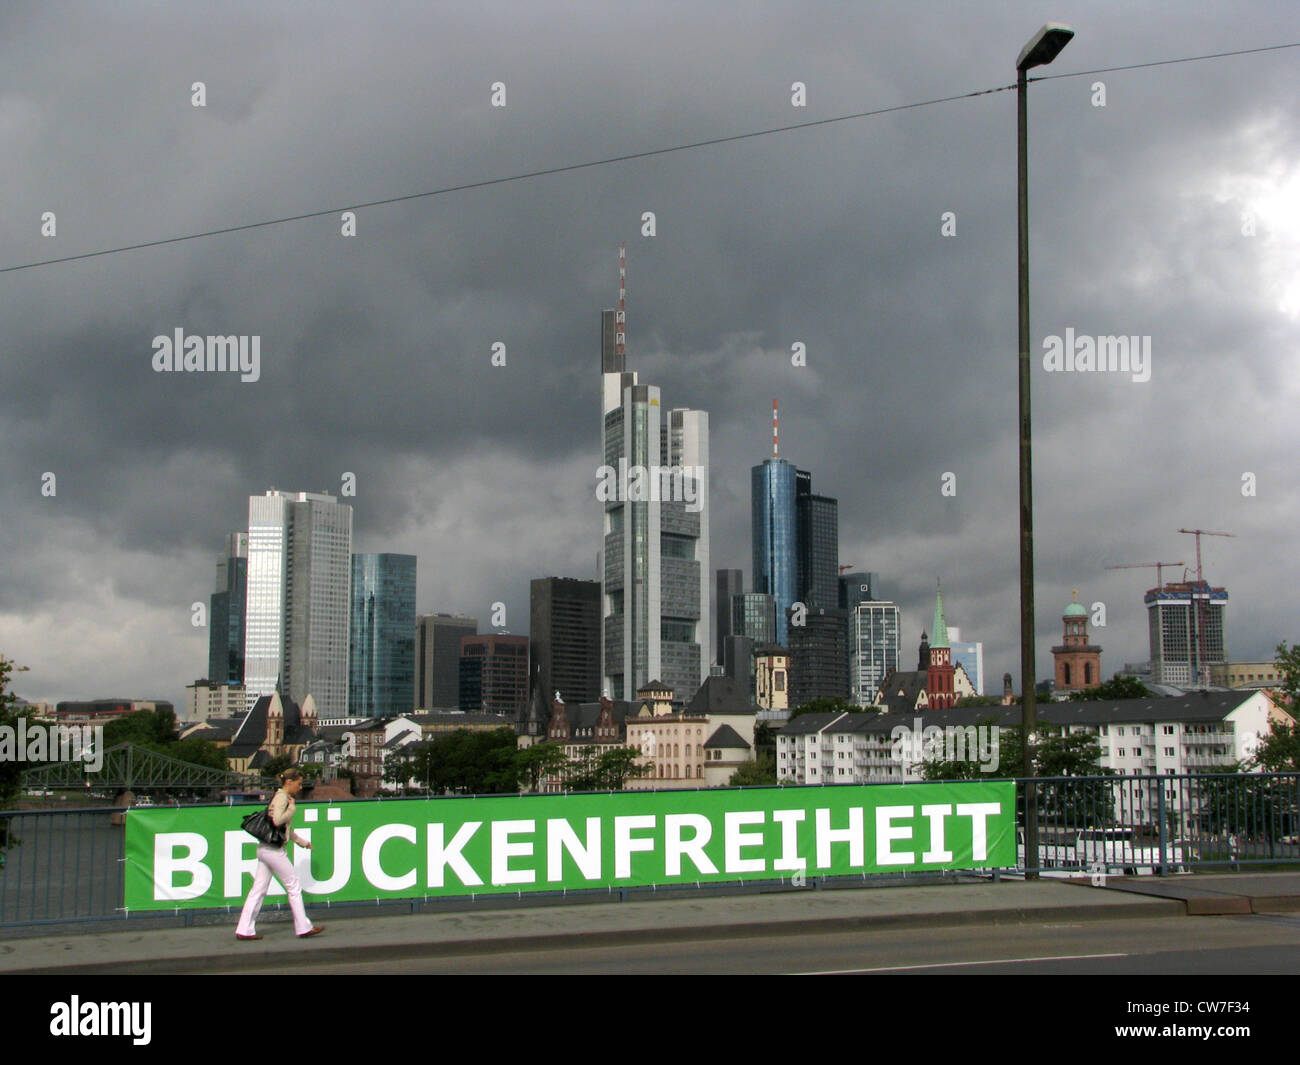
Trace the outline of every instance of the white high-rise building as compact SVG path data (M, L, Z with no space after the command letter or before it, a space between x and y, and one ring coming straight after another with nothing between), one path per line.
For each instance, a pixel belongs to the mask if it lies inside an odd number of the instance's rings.
M352 507L327 494L272 491L249 499L247 606L245 628L245 685L250 708L259 696L277 691L300 704L311 693L321 718L343 718L347 714L352 530Z
M602 463L617 486L612 498L605 498L603 518L602 619L602 685L611 698L631 700L645 683L658 680L673 689L675 702L686 704L708 676L711 647L708 472L708 413L682 408L663 411L658 387L638 383L636 372L627 372L622 340L624 325L621 309L602 312Z
M881 685L890 673L899 669L900 653L899 631L900 613L897 604L887 601L862 600L853 606L848 615L850 699L861 707L871 705Z

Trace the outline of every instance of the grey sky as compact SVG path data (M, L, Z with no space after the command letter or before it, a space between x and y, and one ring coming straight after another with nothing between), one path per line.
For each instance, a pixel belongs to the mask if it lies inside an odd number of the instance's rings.
M781 399L783 452L840 501L841 561L880 572L899 594L908 664L941 575L949 621L984 643L988 674L1019 673L1016 495L1015 98L1007 93L360 211L355 239L332 216L0 276L0 652L31 668L17 686L26 698L167 697L183 705L184 685L206 672L207 631L190 626L190 603L207 600L224 534L246 523L247 497L271 488L338 491L343 472L356 473L355 549L419 555L418 609L476 613L505 601L510 631L527 631L528 579L547 574L593 577L601 513L592 493L599 449L598 312L616 299L618 242L628 241L629 363L673 405L710 412L713 567L749 567L749 468L770 453L770 400ZM1235 4L1230 14L1173 5L768 3L705 4L8 4L0 16L0 267L1009 84L1018 49L1047 17L1072 24L1078 35L1047 74L1300 41L1300 14L1292 3ZM1269 657L1277 640L1300 637L1286 589L1296 586L1296 356L1300 327L1299 49L1039 83L1030 87L1033 337L1075 332L1151 336L1153 378L1034 372L1039 675L1046 676L1070 589L1107 606L1103 671L1146 658L1145 571L1106 571L1107 564L1195 558L1185 525L1236 533L1202 541L1208 577L1229 589L1228 642L1233 658ZM151 371L152 337L173 331L261 335L261 381ZM808 107L791 107L791 82L807 83ZM657 236L640 237L641 212L656 212ZM57 213L57 237L39 235L43 211ZM205 81L208 107L191 107L192 82ZM793 342L807 344L808 367L790 366ZM494 81L507 84L507 107L489 106ZM956 237L940 236L942 212L956 212ZM957 473L957 497L940 496L944 472ZM507 367L489 365L495 341L507 344ZM43 472L57 474L57 496L41 497Z

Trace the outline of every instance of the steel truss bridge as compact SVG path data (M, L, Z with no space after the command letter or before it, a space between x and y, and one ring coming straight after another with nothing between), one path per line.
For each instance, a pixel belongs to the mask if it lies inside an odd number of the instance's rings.
M243 789L265 785L256 774L245 774L189 763L125 741L104 751L102 767L96 772L89 771L82 760L59 761L22 773L22 788L29 789L67 790L104 789L140 790L145 789L194 790L213 789Z

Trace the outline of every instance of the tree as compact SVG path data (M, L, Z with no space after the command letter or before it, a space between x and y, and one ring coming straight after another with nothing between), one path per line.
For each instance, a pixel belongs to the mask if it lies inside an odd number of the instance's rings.
M637 765L637 759L641 757L641 751L635 747L616 747L599 750L593 746L585 746L577 760L570 762L565 775L565 786L570 791L621 790L628 780L645 775L650 769L649 765Z
M729 780L730 786L750 786L773 785L778 784L775 754L765 750L760 752L754 761L747 762L738 767Z
M160 710L142 710L122 715L104 724L104 737L105 749L127 742L163 753L171 754L169 747L176 741L177 729L174 710L164 709Z
M1300 723L1271 722L1270 735L1260 737L1258 745L1247 763L1248 767L1256 767L1272 772L1300 770ZM1293 714L1297 705L1297 696L1300 692L1300 645L1289 647L1284 640L1277 646L1275 663L1284 678L1279 690Z
M878 713L880 708L876 707L861 707L846 699L839 697L822 697L810 701L792 709L790 713L791 719L809 713L859 713L863 712Z
M288 755L280 755L271 758L261 767L259 771L262 778L269 779L277 778L294 764Z
M1281 722L1271 722L1269 735L1260 737L1257 747L1247 762L1248 767L1257 767L1269 772L1291 772L1300 771L1300 724L1288 724Z
M986 780L1019 776L1023 771L1023 751L1022 732L1019 726L1000 728L998 736L998 762L991 772L985 771L977 757L950 760L941 757L924 760L919 766L922 777L927 781L944 780ZM997 717L982 717L977 723L977 728L998 728Z
M1048 780L1037 785L1035 790L1040 819L1068 825L1103 824L1113 821L1113 789L1108 781L1092 779L1085 781ZM1036 776L1045 778L1072 777L1098 778L1113 775L1101 763L1101 750L1095 737L1088 733L1043 736L1035 746L1033 757ZM1022 776L1024 761L1023 727L1017 725L1001 728L998 738L998 765L994 772L983 772L979 761L974 758L948 760L940 758L925 761L920 767L924 780L987 780ZM996 718L985 718L979 725L996 728Z
M1140 681L1133 677L1123 677L1117 676L1093 688L1081 690L1072 697L1077 701L1117 701L1129 699L1149 698L1153 695Z
M421 759L426 755L427 745L416 743L399 749L391 753L384 761L384 769L382 779L384 783L407 786L412 779L420 779Z
M224 751L212 742L195 737L191 737L168 745L166 753L170 756L191 764L204 766L223 771L228 768L228 762Z
M489 730L458 729L412 747L411 764L413 771L402 777L402 782L412 778L434 791L468 794L496 794L518 792L519 767L516 758L516 737L512 728L500 728Z
M955 704L955 708L984 707L998 706L1002 705L1002 698L998 696L974 695L967 695L959 698ZM1015 702L1019 701L1018 696L1013 698Z
M529 790L538 791L542 778L557 775L561 773L567 761L562 745L554 742L541 742L522 748L517 748L515 759L518 774L517 778L521 784L527 784Z
M1289 648L1285 640L1277 645L1275 663L1283 677L1283 683L1279 686L1290 707L1295 707L1300 693L1300 644Z
M19 719L27 715L27 708L20 707L18 697L10 691L11 677L14 672L24 671L25 667L20 667L0 654L0 725L14 729L18 727ZM29 766L19 760L0 760L0 810L12 809L20 796L22 772ZM6 822L0 821L0 851L7 844Z

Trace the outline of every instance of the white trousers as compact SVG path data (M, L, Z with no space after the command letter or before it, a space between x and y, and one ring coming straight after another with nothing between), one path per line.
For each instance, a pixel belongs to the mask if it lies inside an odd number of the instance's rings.
M301 935L311 930L314 925L306 913L303 901L301 883L284 849L259 843L257 850L258 865L253 884L243 909L237 929L237 935L255 935L255 923L270 885L272 874L276 877L287 892L294 921L295 933Z

